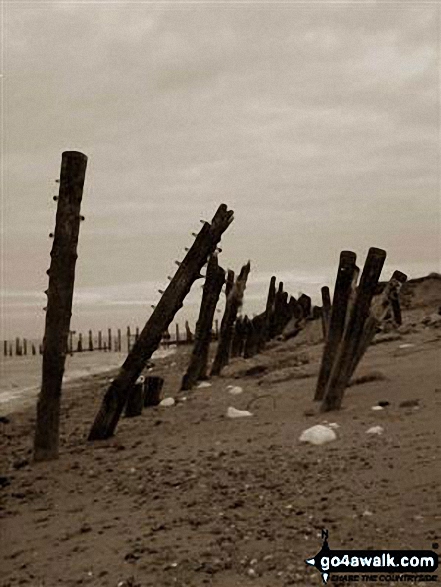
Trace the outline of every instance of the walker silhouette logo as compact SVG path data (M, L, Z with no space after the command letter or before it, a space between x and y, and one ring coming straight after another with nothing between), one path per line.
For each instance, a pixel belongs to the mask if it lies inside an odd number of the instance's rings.
M437 581L437 576L428 574L434 572L438 567L438 554L432 551L386 550L331 550L328 543L328 530L322 530L323 545L319 553L312 558L305 560L306 564L316 567L322 575L323 583L327 583L332 573L332 580L339 581L360 581L360 574L363 581L380 582L401 581L399 582Z

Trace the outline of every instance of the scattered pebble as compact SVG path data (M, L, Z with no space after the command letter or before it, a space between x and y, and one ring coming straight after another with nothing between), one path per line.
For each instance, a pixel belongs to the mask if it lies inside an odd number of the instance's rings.
M385 409L382 406L378 405L377 405L370 408L374 411L380 411Z
M206 381L201 381L197 386L197 388L207 388L212 386L212 384Z
M366 431L367 434L371 434L380 435L384 432L384 428L380 426L373 426Z
M403 349L413 347L416 345L412 343L405 343L398 346L400 347L397 348Z
M312 427L303 431L299 438L299 442L306 442L315 445L321 445L336 440L337 436L333 430L327 426L319 424Z
M169 407L174 405L175 403L175 402L174 398L170 397L169 397L162 400L159 405L163 407Z
M248 411L244 410L238 410L233 407L228 407L227 413L227 417L232 418L236 418L247 417L252 416L252 413Z
M242 393L243 391L243 389L241 387L237 386L228 386L229 388L229 393L233 395L238 395Z

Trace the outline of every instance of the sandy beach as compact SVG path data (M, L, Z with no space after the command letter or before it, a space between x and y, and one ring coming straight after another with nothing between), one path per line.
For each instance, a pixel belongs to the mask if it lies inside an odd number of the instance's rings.
M351 386L346 392L343 410L322 415L312 400L322 349L319 321L291 341L270 343L264 353L248 360L234 359L221 377L210 380L211 385L180 394L179 383L188 362L190 348L182 348L174 355L157 360L152 373L165 377L163 397L176 397L175 406L145 409L141 417L121 420L113 439L90 443L85 440L111 372L68 382L63 392L61 450L59 461L34 465L31 460L34 408L14 413L1 423L2 515L2 587L28 586L165 587L171 586L264 587L321 585L320 574L303 561L320 550L322 528L328 529L332 548L379 549L432 549L441 541L441 470L439 465L441 397L440 367L441 331L435 323L423 324L420 317L430 314L435 307L421 306L407 313L399 333L379 334L359 367L355 378L374 374L373 381ZM337 440L321 447L298 442L301 432L313 424L336 423ZM228 419L226 415L229 406L252 412L252 418ZM382 435L365 433L373 426L382 426ZM242 394L232 395L230 386L242 387ZM382 410L372 410L380 402L389 402Z

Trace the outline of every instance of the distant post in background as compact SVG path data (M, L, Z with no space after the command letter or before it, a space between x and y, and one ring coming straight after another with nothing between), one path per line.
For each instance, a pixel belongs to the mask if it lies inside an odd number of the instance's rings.
M94 349L93 340L93 335L92 330L89 330L88 334L89 338L88 350L91 351L95 350Z
M110 328L108 330L108 350L111 351L112 349L112 332Z

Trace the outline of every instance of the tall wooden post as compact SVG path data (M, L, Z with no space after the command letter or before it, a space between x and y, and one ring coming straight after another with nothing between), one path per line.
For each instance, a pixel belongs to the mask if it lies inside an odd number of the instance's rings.
M131 333L130 326L127 326L127 334L126 332L127 340L127 352L129 353L131 350Z
M27 340L25 337L23 340L23 352L24 356L27 356Z
M36 426L34 442L34 458L36 462L58 458L59 442L59 422L61 391L70 325L80 220L80 211L87 160L84 154L77 152L63 152L62 159L56 222L49 272L49 281L45 331L43 349L43 366L41 391L38 398Z
M19 337L16 337L15 344L15 352L16 356L21 356L22 354L22 348L21 346Z
M89 351L93 351L94 350L93 339L93 335L92 330L89 330L88 335L89 339L88 344L88 349Z
M117 376L110 386L105 395L89 435L89 440L104 439L113 435L126 401L128 392L142 371L151 355L159 346L163 332L168 328L176 313L182 306L185 298L196 279L200 278L200 271L207 261L208 257L213 253L224 232L233 220L233 211L228 211L227 206L223 203L218 209L212 220L211 224L205 223L168 286L143 329L131 352L126 359Z
M221 324L220 336L214 360L211 371L211 376L219 375L224 367L228 364L231 350L231 345L233 334L233 330L238 310L242 304L244 292L246 287L247 278L250 271L250 261L242 267L241 272L231 288L227 279L227 286L226 291L228 291L224 315Z
M265 322L263 332L262 334L263 344L268 341L269 341L271 337L272 323L274 316L274 308L276 292L276 277L272 276L270 280L269 290L267 297L265 313Z
M343 335L349 299L355 271L356 253L349 251L342 251L340 255L340 259L331 310L328 335L325 342L315 394L314 401L320 401L323 399L328 381L337 352L338 346Z
M32 355L35 356L37 354L36 351L36 347L34 343L33 342L31 347L32 351Z
M111 351L112 349L112 331L109 327L108 332L108 350Z
M100 329L98 332L98 350L101 351L103 347L102 338L102 332Z
M121 329L118 329L117 332L117 348L114 350L118 350L116 351L120 352L122 351L121 338Z
M179 325L177 322L175 326L176 332L176 344L179 344L180 340L180 336Z
M82 337L82 333L79 333L78 335L77 352L82 352L83 350Z
M370 248L368 253L350 317L342 337L327 385L321 409L325 411L340 409L345 389L349 381L351 365L367 319L370 311L370 307L386 256L386 252L382 249Z
M3 342L3 352L4 356L7 356L8 352L8 342L9 341L5 340Z
M328 337L331 307L330 291L328 286L321 287L322 303L322 323L323 335L325 341Z
M182 381L181 390L188 390L192 388L199 379L206 378L206 374L210 341L211 341L213 318L222 287L225 281L225 271L218 264L217 254L210 255L210 257L207 267L206 276L198 320L196 326L195 341L189 365Z

